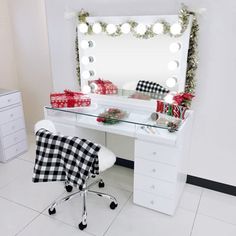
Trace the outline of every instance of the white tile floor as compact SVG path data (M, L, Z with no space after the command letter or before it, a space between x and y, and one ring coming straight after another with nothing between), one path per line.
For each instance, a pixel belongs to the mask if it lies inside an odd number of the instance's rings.
M104 192L109 192L116 196L119 202L118 208L112 212L109 207L109 203L97 197L89 196L87 205L88 209L88 227L82 232L77 228L81 215L81 199L76 198L62 205L57 208L57 214L48 217L47 210L52 201L65 193L62 183L31 183L34 155L34 145L31 144L28 152L16 159L5 164L0 164L0 235L3 236L72 236L76 235L87 236L103 235L108 236L152 236L156 235L165 236L232 236L236 236L236 197L190 185L186 186L185 190L175 216L171 217L133 204L132 199L133 171L124 167L115 166L102 175L106 184Z

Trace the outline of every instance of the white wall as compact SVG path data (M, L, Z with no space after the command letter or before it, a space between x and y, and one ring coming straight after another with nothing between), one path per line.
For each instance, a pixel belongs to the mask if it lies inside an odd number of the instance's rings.
M32 129L35 122L43 118L43 106L49 103L49 94L52 90L52 86L50 64L48 42L44 1L42 0L8 0L12 24L13 35L15 46L15 50L19 81L19 88L22 93L23 97L24 110L25 114L27 127L29 132L32 132Z
M12 39L11 23L9 15L9 11L7 3L7 0L0 0L0 88L13 89L17 89L18 87L17 74L14 51L13 38Z

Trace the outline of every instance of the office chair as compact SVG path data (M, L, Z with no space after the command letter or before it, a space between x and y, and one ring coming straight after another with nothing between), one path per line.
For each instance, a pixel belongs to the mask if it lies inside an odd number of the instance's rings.
M99 188L103 188L105 185L102 179L97 179L97 180L88 185L85 182L85 186L82 190L78 190L58 200L54 201L48 210L49 215L52 215L56 213L56 207L64 202L69 200L73 198L78 195L81 195L83 200L83 204L82 221L80 222L78 226L81 231L87 227L87 218L86 199L86 195L89 194L98 195L96 196L107 198L111 200L110 207L113 211L118 205L116 198L108 194L91 190L90 188L95 185L98 184ZM102 172L113 166L116 160L116 158L115 154L103 146L100 145L101 147L98 153L99 167L99 172ZM56 128L52 122L48 120L41 120L35 124L34 131L36 135L37 131L43 128L47 130L52 133L57 134ZM71 192L74 188L66 182L65 184L65 188L67 192ZM90 177L95 177L94 175L90 174Z

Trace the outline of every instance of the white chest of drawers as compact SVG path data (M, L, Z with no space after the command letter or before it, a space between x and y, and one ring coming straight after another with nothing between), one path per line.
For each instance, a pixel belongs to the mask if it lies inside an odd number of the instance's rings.
M22 105L21 96L20 92L16 91L9 91L0 89L0 162L5 162L18 156L27 150L27 138L25 129L25 125Z

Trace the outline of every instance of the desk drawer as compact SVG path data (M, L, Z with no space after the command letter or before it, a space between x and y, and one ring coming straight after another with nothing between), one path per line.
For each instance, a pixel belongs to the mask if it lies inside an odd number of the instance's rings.
M27 141L25 140L12 146L6 149L5 150L5 160L3 161L6 161L13 158L14 157L27 150Z
M172 165L176 165L177 163L179 152L179 151L176 147L166 146L168 145L163 145L137 140L135 142L135 156L138 156L145 159L153 161L156 161Z
M24 140L26 140L26 134L24 129L19 131L18 131L13 134L7 136L2 139L3 149L4 147L4 149L9 147Z
M0 126L2 136L6 136L13 133L17 131L25 128L25 126L24 119L22 118L15 120Z
M134 172L137 174L139 174L162 180L165 180L171 182L176 182L177 178L177 168L173 166L167 165L160 163L147 160L140 158L135 158L135 165Z
M169 199L162 197L157 196L152 194L146 193L136 189L134 189L133 199L136 204L149 208L155 210L159 211L166 214L173 215L175 211L176 205L176 203L174 199Z
M4 96L0 96L0 108L1 108L13 105L19 103L21 103L21 97L19 92L17 92L15 93L9 94Z
M9 122L17 119L23 117L23 113L22 106L19 106L6 110L0 112L0 124L8 123Z
M153 194L169 198L174 198L176 190L176 184L174 183L163 181L142 175L138 174L134 174L134 189L136 189L147 192Z

